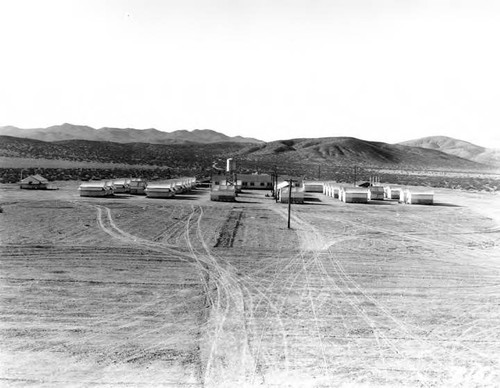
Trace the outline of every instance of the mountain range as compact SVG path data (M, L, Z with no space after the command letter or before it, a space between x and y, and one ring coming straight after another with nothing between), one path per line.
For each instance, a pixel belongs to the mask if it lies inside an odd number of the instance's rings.
M326 166L343 165L377 166L405 168L462 169L488 169L500 167L500 150L485 148L460 140L442 136L427 137L394 144L369 141L348 137L305 138L275 141L266 143L257 139L238 136L233 138L209 129L191 131L181 130L168 133L152 129L141 130L133 129L106 128L96 129L86 126L64 124L46 128L30 129L20 129L12 126L0 127L0 156L13 157L79 160L126 163L131 164L139 163L163 165L172 165L177 159L189 164L189 159L203 159L205 165L211 160L235 157L246 163L260 163L268 166L277 165L321 164Z
M222 133L207 129L200 130L198 129L192 131L180 130L169 132L160 131L154 128L141 130L130 128L115 128L105 127L97 129L87 126L75 125L66 123L61 125L57 125L45 128L22 129L14 126L6 126L0 127L0 135L33 139L51 142L55 141L74 140L105 141L119 143L139 143L162 144L174 144L194 142L207 144L210 143L231 142L242 143L263 143L263 141L251 138L245 138L240 136L230 137Z

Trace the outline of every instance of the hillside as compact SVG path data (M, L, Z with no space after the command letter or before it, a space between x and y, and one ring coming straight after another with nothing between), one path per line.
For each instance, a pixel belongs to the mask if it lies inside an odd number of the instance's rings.
M9 136L39 140L51 142L69 140L78 140L101 141L120 143L140 143L163 144L172 144L192 142L208 144L209 143L231 142L240 143L262 143L262 141L251 138L245 138L240 136L230 137L224 134L211 130L206 129L189 131L185 130L181 130L170 132L165 132L154 129L149 129L141 130L130 128L112 128L106 127L97 129L87 126L74 125L65 123L67 124L58 125L45 128L23 129L11 126L0 127L0 135Z
M331 166L340 165L379 166L412 168L419 169L485 169L487 166L465 159L435 150L401 145L395 145L379 142L372 142L350 137L332 137L330 138L308 139L296 139L277 141L258 146L251 147L243 151L246 158L253 160L264 160L269 162L294 163L326 164Z
M495 166L500 167L500 149L494 149L482 147L468 142L444 136L431 136L403 142L399 143L401 145L437 150L445 153L491 166Z
M120 143L78 140L51 142L5 136L0 136L0 156L39 159L55 159L77 161L108 163L117 163L131 165L151 165L186 168L196 170L212 167L212 162L236 155L246 145L242 143L183 144L165 145L142 143Z
M229 157L237 158L239 167L254 170L260 169L270 171L275 165L280 167L307 171L309 167L321 165L331 169L339 166L382 167L424 169L460 169L485 170L487 166L435 150L408 146L366 141L348 137L309 139L297 139L278 141L260 145L253 145L246 143L231 143L227 142L204 144L198 143L165 145L142 143L121 143L78 140L51 142L4 136L0 136L0 156L39 159L59 159L64 160L142 165L152 165L188 168L199 170L210 169L215 163L223 168L225 159Z

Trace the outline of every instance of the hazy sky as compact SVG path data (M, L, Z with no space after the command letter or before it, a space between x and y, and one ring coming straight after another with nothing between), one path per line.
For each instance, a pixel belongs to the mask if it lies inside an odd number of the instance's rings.
M432 135L447 135L489 147L500 147L500 1L466 0L462 1L274 0L79 0L32 0L0 0L0 124L31 128L64 123L85 124L98 128L103 126L149 128L171 131L181 129L213 129L229 135L252 136L266 141L299 137L349 136L392 143Z

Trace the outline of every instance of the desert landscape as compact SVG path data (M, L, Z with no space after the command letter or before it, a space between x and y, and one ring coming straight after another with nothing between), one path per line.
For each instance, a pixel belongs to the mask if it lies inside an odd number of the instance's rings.
M308 193L305 204L292 206L291 230L287 228L287 205L277 203L261 191L243 191L234 203L210 202L208 189L199 188L171 199L155 199L121 194L110 198L79 198L76 181L54 182L59 191L20 190L16 184L1 184L1 276L0 385L7 387L31 386L44 387L237 387L376 387L495 386L500 379L499 367L500 203L497 192L488 192L436 189L434 206L406 205L389 200L350 205L319 193Z
M0 34L3 38L0 86L0 388L197 388L481 388L500 387L500 57L498 49L500 1L203 0L177 1L24 0L0 2Z

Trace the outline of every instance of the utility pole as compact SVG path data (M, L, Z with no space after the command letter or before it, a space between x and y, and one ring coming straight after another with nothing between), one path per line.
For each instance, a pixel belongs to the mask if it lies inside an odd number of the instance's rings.
M289 184L289 189L288 206L288 229L290 229L290 225L291 207L291 202L292 194L291 196L292 188L292 179L290 179Z
M354 186L356 186L357 176L357 166L354 166Z
M291 209L292 191L292 183L294 182L291 177L289 180L289 187L288 204L288 229L290 229L290 225Z
M278 173L277 166L275 166L274 174L275 176L275 182L274 193L275 201L277 204L278 200Z

